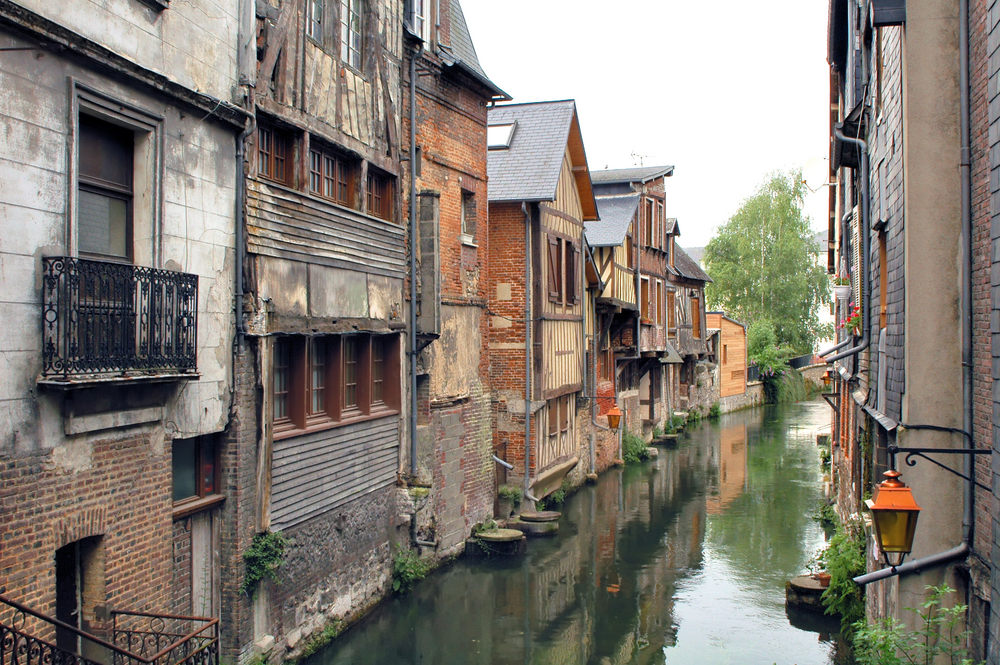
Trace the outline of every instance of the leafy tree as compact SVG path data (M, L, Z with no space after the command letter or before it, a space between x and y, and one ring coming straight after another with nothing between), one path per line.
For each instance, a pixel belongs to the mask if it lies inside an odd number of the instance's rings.
M818 307L829 302L829 285L825 269L814 261L820 249L813 238L809 218L802 213L804 190L800 171L773 173L722 227L707 245L704 256L706 270L713 280L706 288L710 307L722 309L732 316L749 324L764 318L773 322L779 345L788 345L797 353L810 353L816 340L832 333L828 326L821 325L817 316Z
M764 384L765 398L768 403L777 403L782 379L789 367L787 361L794 353L787 347L779 347L777 340L775 325L768 319L758 319L751 324L747 331L747 355L750 362L759 368L760 378Z

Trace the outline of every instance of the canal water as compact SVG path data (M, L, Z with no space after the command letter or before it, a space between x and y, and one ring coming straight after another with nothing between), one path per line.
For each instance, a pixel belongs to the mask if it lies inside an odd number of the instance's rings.
M419 664L590 664L653 663L744 664L769 663L807 665L840 662L835 620L810 613L789 613L784 606L784 582L803 572L809 560L824 544L824 532L812 517L822 501L822 469L815 435L830 423L829 407L821 401L744 410L691 428L672 449L661 449L658 459L603 474L596 485L583 488L565 501L559 536L528 541L528 555L514 560L459 560L421 581L408 595L387 601L311 659L308 665Z

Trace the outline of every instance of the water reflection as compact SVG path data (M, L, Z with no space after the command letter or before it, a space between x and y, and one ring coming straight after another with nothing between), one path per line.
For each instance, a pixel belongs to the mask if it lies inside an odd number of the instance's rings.
M675 450L664 450L654 462L606 474L595 487L583 489L566 503L559 537L529 542L529 554L520 560L479 563L462 560L422 582L408 597L388 602L314 658L310 665L381 663L597 663L832 663L831 622L818 617L785 616L784 582L798 573L822 542L823 532L809 517L821 499L820 467L814 432L830 420L826 405L809 403L732 414L685 435Z

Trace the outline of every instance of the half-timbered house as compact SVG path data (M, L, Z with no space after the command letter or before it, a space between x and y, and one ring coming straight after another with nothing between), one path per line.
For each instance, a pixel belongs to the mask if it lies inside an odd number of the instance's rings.
M585 363L583 285L584 222L597 219L597 210L575 104L572 100L499 106L489 111L489 307L491 314L488 335L490 378L493 390L495 439L532 496L539 498L558 488L565 474L577 466L586 449L581 429L589 426L590 409L582 409Z
M252 608L233 617L240 645L276 645L292 658L331 620L350 620L386 591L391 569L390 543L396 518L395 483L400 465L399 447L404 430L403 356L405 319L406 233L400 188L401 128L399 108L403 54L403 0L270 0L257 3L257 44L256 127L247 160L243 327L246 331L240 369L244 404L241 478L247 499L236 534L244 548L254 533L281 532L289 542L276 584L265 580L258 586Z
M672 228L668 270L670 283L674 287L669 304L675 325L672 329L671 341L683 360L674 379L674 388L677 399L676 407L682 411L697 407L707 410L711 392L709 369L705 363L707 359L707 331L704 287L711 279L691 257L676 243L675 238L680 234L676 221L672 219Z
M677 222L666 217L665 181L674 173L672 165L595 171L593 175L594 188L601 209L617 210L627 202L632 209L632 221L626 244L621 251L632 273L615 277L631 279L635 297L635 308L615 313L619 321L608 324L607 344L602 352L613 355L618 348L615 362L616 386L628 429L638 434L650 435L655 426L661 426L671 417L673 408L669 389L671 374L670 368L679 358L669 339L670 303L673 299L669 278L671 268L670 253ZM602 302L616 306L613 300Z

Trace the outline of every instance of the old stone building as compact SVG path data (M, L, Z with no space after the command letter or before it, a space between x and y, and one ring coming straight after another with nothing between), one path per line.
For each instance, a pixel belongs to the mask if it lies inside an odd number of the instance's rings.
M210 8L161 0L114 0L102 4L4 0L0 5L0 117L6 133L0 148L0 261L3 278L0 389L0 594L40 614L19 627L43 657L61 661L66 652L109 658L108 651L65 626L56 630L44 617L115 642L114 660L128 657L120 640L138 623L153 617L122 614L219 616L221 578L228 573L220 524L238 501L233 485L234 354L237 220L235 194L243 185L239 154L250 116L241 106L250 67L251 2L214 0ZM204 622L165 622L153 631L190 630ZM212 623L201 636L216 644L218 626ZM12 607L2 603L5 626Z
M406 249L400 162L403 153L399 104L403 55L403 6L399 0L334 2L289 0L256 4L257 83L253 100L257 122L246 162L245 244L240 375L239 485L244 497L232 531L242 554L255 534L280 532L288 541L278 583L260 583L251 608L247 596L237 596L239 577L231 580L232 607L224 618L238 632L231 647L242 654L277 643L278 652L296 656L331 620L348 621L382 598L387 590L391 566L391 544L397 525L396 482L405 427L404 373Z
M996 441L995 372L991 367L990 335L999 332L989 285L996 255L991 250L996 185L988 175L999 165L990 128L997 121L988 80L998 72L989 37L997 24L992 1L944 3L933 0L910 1L899 5L838 0L831 3L830 30L832 164L837 185L831 193L830 237L839 241L831 270L851 280L851 297L838 302L838 322L856 305L862 309L863 325L842 332L837 347L827 354L837 377L835 474L842 517L856 517L868 492L892 463L892 447L931 449L911 467L895 462L922 509L910 560L894 570L886 568L874 539L868 541L867 604L870 618L889 616L914 622L901 608L920 605L928 586L946 583L960 591L956 601L968 604L969 649L975 658L1000 663L998 620L993 608L998 597L995 476L990 459ZM975 479L979 486L928 462L928 458ZM961 450L986 451L974 456Z
M426 543L440 558L459 552L475 524L493 517L496 475L491 457L493 444L486 340L488 251L490 237L487 226L487 107L493 102L510 98L488 79L479 62L458 0L427 3L426 14L411 16L404 87L404 136L413 134L412 153L403 170L411 178L416 204L409 209L417 231L414 239L420 268L414 286L417 302L414 364L410 369L415 387L410 439L415 446L404 451L404 469L418 498L412 509L412 541ZM429 487L429 495L422 499L420 486Z
M597 210L574 101L502 105L489 111L489 265L488 304L491 314L488 339L495 444L514 468L511 473L531 497L541 498L557 489L570 471L578 483L587 467L579 463L590 456L587 436L591 415L584 396L585 358L583 292L584 222L597 219Z

